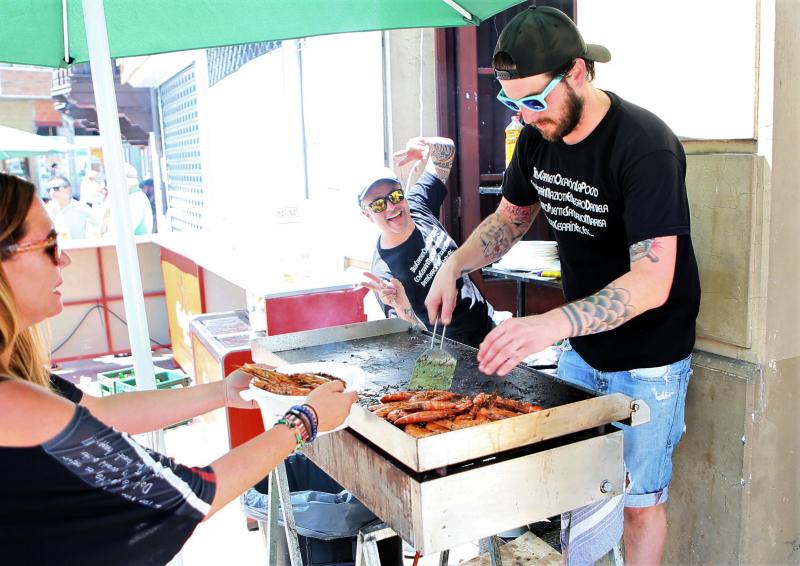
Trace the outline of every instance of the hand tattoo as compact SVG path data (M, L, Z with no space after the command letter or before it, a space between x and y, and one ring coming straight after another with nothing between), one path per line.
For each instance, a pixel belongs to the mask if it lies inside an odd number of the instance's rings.
M659 247L657 239L646 239L630 246L630 255L631 263L647 258L653 263L658 262L660 258L657 254Z
M631 295L628 290L616 286L612 283L589 297L565 305L560 309L566 314L571 326L571 336L582 336L606 331L620 326L635 316L636 309L630 302Z

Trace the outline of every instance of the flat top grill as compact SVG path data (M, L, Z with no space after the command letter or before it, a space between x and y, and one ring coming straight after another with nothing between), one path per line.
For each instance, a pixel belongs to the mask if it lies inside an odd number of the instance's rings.
M406 389L415 360L430 344L429 334L410 329L408 324L395 318L275 336L256 336L251 344L254 361L274 361L274 354L291 363L319 361L353 364L368 372L369 381L351 412L347 429L319 437L306 451L311 460L358 498L415 548L427 554L619 494L623 483L622 432L604 425L632 418L632 399L620 394L595 397L528 367L516 367L497 388L500 395L541 405L545 410L426 437L416 438L364 408L386 393ZM468 395L494 391L497 381L478 372L475 349L448 340L447 349L459 360L452 390Z
M482 374L478 369L475 349L449 340L446 347L458 360L451 391L467 395L496 391L504 397L534 403L543 407L541 411L421 438L416 438L364 408L378 402L383 394L406 389L417 357L429 347L430 334L413 329L398 318L253 339L252 347L254 360L267 359L266 353L275 354L289 362L335 362L355 365L367 372L368 380L359 397L359 405L350 412L349 428L414 472L422 472L471 461L629 418L631 414L631 400L623 395L595 397L562 382L551 376L524 366L516 368L502 380Z
M377 403L384 394L406 389L415 361L430 346L430 333L411 329L406 331L274 352L291 363L310 362L336 362L357 365L368 374L368 382L359 395L359 405L366 406ZM478 370L477 349L446 339L445 348L458 359L451 390L459 394L474 395L482 391L493 392L496 386L499 395L540 405L547 408L587 399L592 396L558 380L554 376L520 365L503 379L484 375Z

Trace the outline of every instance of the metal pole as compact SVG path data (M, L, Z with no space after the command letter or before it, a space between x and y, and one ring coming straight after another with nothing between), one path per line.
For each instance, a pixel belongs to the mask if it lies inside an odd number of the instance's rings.
M138 390L154 390L156 387L138 258L130 215L128 191L123 166L123 153L114 83L104 10L103 0L82 0L84 18L95 99L102 144L113 221L125 312ZM148 438L152 448L163 451L163 433L159 432Z
M276 477L277 490L284 519L285 534L288 547L291 566L303 566L296 526L291 501L291 497L285 465L282 461L271 473Z

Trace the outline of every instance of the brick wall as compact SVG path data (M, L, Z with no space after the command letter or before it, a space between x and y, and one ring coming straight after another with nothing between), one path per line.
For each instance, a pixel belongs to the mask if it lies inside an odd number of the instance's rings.
M53 80L52 75L52 71L48 70L43 71L26 69L8 68L2 68L0 71L0 96L14 96L47 97L49 98Z
M51 99L47 99L43 100L32 100L34 108L34 119L37 125L44 126L54 126L58 127L62 125L62 117L61 113L55 110L53 100Z

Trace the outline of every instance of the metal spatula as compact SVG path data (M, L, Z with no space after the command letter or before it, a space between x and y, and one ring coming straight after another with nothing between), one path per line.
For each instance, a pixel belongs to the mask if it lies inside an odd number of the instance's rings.
M438 348L434 347L439 318L437 313L430 348L419 356L413 369L409 383L409 389L416 390L433 390L440 389L447 390L451 387L456 367L457 359L442 348L446 329L443 325L440 343Z

